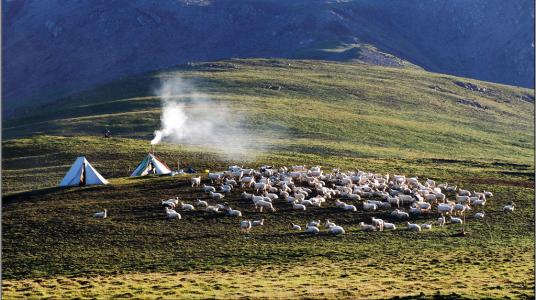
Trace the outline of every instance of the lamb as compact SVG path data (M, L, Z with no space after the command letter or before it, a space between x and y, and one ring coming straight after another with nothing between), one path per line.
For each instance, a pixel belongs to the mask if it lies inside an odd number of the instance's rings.
M199 187L201 183L201 178L200 176L198 177L192 177L191 180L191 186L194 187L194 186Z
M209 173L209 175L208 176L210 180L214 183L215 181L219 181L222 176L222 174L218 173Z
M320 232L319 228L315 226L307 226L305 231L306 233L317 234Z
M244 220L240 222L240 228L242 233L249 233L251 229L252 225L251 221L247 220Z
M296 230L301 231L302 229L300 228L302 227L293 223L290 223L290 227L292 230Z
M334 235L345 234L343 227L335 225L329 228L328 233Z
M175 199L170 199L163 201L162 200L162 205L169 208L174 209L175 207L178 203L178 197Z
M223 185L220 187L220 191L224 193L230 193L232 189L232 186L228 185Z
M493 197L493 193L489 191L485 191L485 189L483 192L486 197Z
M107 209L103 209L105 210L101 212L97 212L93 214L95 215L92 215L96 218L107 218Z
M478 219L481 219L485 217L485 213L483 212L477 212L479 213L475 213L474 217Z
M254 201L255 208L259 208L259 211L262 212L264 208L270 209L270 211L275 212L275 208L273 207L272 203L267 201L261 200L257 201Z
M187 211L191 211L195 210L194 206L190 204L186 204L181 201L180 204L181 202L181 209Z
M267 184L265 183L260 182L258 183L254 183L254 187L257 193L260 191L265 191L267 187Z
M439 204L438 207L438 212L442 214L445 213L452 213L453 209L453 206L448 204Z
M203 185L203 191L206 192L215 192L216 190L216 188L212 186L208 186L204 184Z
M399 209L400 205L399 198L397 197L390 197L389 196L388 201L391 205L396 205Z
M224 195L220 193L215 193L211 191L210 194L211 197L216 200L220 200L224 198Z
M168 220L169 219L181 219L181 215L179 213L172 209L170 209L166 207L166 212Z
M219 207L215 206L207 206L205 209L206 212L215 213L219 213Z
M422 227L417 224L412 223L408 222L407 221L408 230L413 231L414 231L420 232Z
M376 231L376 227L374 225L370 225L363 223L365 222L360 222L360 224L359 224L362 231L370 232L371 231Z
M455 217L451 217L450 219L451 223L455 224L455 223L459 224L463 224L463 220L460 218Z
M328 228L335 226L336 226L336 224L332 222L328 219L327 218L324 225L327 229Z
M394 216L399 219L405 219L409 218L409 214L406 212L398 210L400 209L395 209L395 211L391 212L391 215Z
M241 196L243 199L248 200L252 199L254 195L252 194L248 194L248 193L244 191L245 192L242 192Z
M470 206L467 204L464 205L460 204L456 204L453 209L454 213L459 215L463 215L463 213L467 210L471 210Z
M273 193L265 193L264 195L272 200L274 200L279 199L278 195Z
M503 208L503 211L506 212L513 212L515 208L515 204L513 202L509 205L505 205Z
M259 219L261 220L255 220L252 222L252 226L263 226L264 224L264 219Z
M193 203L196 205L199 206L207 207L208 205L209 204L205 201L201 201L203 200L195 199L197 200Z
M470 201L470 197L466 195L456 195L456 202L458 203L462 203L462 204L466 203Z
M351 205L345 204L343 208L346 211L355 211L353 212L357 211L357 208L353 205Z
M458 192L459 195L462 196L471 196L471 192L467 190L460 189Z
M477 199L471 202L471 205L476 206L484 206L486 202L486 198L485 197L482 199Z
M252 187L252 186L255 182L253 177L243 177L240 179L241 185L241 187L244 188L247 186L248 187Z
M311 221L306 225L309 226L319 227L321 222L319 221L321 220L313 220Z
M347 203L340 201L338 198L335 202L336 207L343 208L346 204Z

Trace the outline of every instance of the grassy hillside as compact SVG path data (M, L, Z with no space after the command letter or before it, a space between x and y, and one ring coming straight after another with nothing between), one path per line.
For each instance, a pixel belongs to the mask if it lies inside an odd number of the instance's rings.
M23 190L33 186L31 182L19 182L16 178L22 171L18 164L25 164L25 176L43 171L49 175L36 178L35 187L54 186L64 172L52 167L56 159L60 159L64 169L80 152L90 156L106 175L126 174L128 167L134 165L149 146L138 140L151 140L153 131L159 128L160 101L153 93L160 79L179 76L195 83L199 90L214 100L228 104L230 108L244 116L247 129L258 133L258 140L251 142L265 144L270 151L260 153L258 157L289 156L293 153L301 155L318 155L321 161L330 157L338 159L360 159L445 160L468 161L486 164L520 164L523 169L533 165L533 107L531 90L482 82L411 69L377 67L361 64L331 63L316 61L264 60L235 60L198 64L122 80L82 93L48 106L36 108L30 116L4 122L4 157L7 191ZM161 150L169 151L170 164L190 147L169 145ZM106 125L111 129L115 137L125 138L113 142L97 139ZM195 166L208 165L199 155L207 155L209 149L204 149L186 160ZM11 154L18 151L33 153L27 155ZM88 136L96 137L86 146ZM59 156L49 159L52 152ZM25 141L19 137L32 138Z
M532 90L487 83L417 70L312 61L268 60L233 60L200 64L130 78L75 95L50 106L37 108L31 115L4 123L3 166L3 295L7 298L90 298L94 297L197 298L279 297L284 298L386 298L417 295L480 298L534 298L534 150ZM159 200L179 195L186 202L208 197L198 189L189 187L187 176L126 178L148 150L153 131L159 127L160 100L151 93L161 77L179 76L194 81L200 90L246 116L247 127L258 135L252 143L264 143L266 150L252 157L228 159L214 151L194 145L160 144L156 151L170 165L193 166L199 170L220 170L231 164L288 166L293 164L322 165L325 169L364 170L382 173L415 175L473 190L491 190L496 195L487 202L483 221L468 217L468 237L454 236L461 228L454 224L416 234L405 230L406 223L391 219L387 210L365 214L357 201L358 213L340 212L330 201L325 208L296 212L286 203L276 202L277 213L255 213L249 202L239 199L240 189L226 198L232 207L240 209L246 218L264 217L267 223L247 236L238 233L238 219L201 212L183 213L183 221L166 221ZM112 183L107 186L62 189L55 187L77 155L83 154ZM348 231L345 236L309 236L288 230L289 221L303 225L309 220L330 218ZM366 233L359 230L359 221L369 222L372 216L393 220L399 231ZM92 218L92 213L107 207L111 217L102 221ZM502 213L502 206L513 200L518 205L512 214ZM413 219L420 223L438 218L436 212ZM112 130L114 137L106 140L100 136L105 125Z

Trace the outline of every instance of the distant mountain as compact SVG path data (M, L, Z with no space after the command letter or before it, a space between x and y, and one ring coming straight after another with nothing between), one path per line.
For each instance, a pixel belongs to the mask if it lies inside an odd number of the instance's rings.
M114 79L195 61L203 61L234 57L276 57L355 61L387 66L417 66L432 71L533 88L534 66L534 41L533 32L534 8L532 0L509 1L497 0L415 0L399 1L377 0L347 1L321 1L299 0L290 1L258 0L238 1L234 0L130 1L92 0L4 1L2 13L3 21L3 86L4 112L11 112L25 105L46 102Z

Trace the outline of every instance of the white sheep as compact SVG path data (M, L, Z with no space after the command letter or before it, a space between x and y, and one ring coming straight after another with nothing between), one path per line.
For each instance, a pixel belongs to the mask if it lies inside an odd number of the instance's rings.
M201 183L201 178L200 176L198 177L192 177L191 180L191 186L194 187L194 186L199 187Z
M203 183L203 187L202 187L204 192L215 192L216 190L216 188L212 186L208 186L204 184Z
M485 191L485 189L483 192L486 197L493 197L493 193L489 191Z
M247 220L244 220L240 222L240 228L242 233L249 233L251 229L252 225L251 221Z
M299 210L306 211L306 206L302 204L299 204L297 199L293 203L293 209L295 210Z
M258 183L254 183L254 187L257 193L260 191L265 191L267 188L267 184L265 183L260 182Z
M196 201L194 203L195 205L200 206L207 207L208 205L209 204L205 201L199 200L201 199L196 199Z
M438 221L438 226L443 227L445 225L446 221L445 217L443 216L442 216L438 218L437 223Z
M458 192L459 195L462 196L471 196L471 192L467 190L460 189Z
M451 222L451 223L456 224L463 224L463 220L460 218L456 217L452 217L450 218Z
M264 219L259 219L261 220L255 220L252 222L252 226L263 226L264 224Z
M420 225L423 230L425 229L429 230L432 229L432 224L430 223L425 223L421 225Z
M232 186L228 185L223 185L220 187L220 191L223 193L231 193L232 190Z
M180 204L181 202L181 209L187 211L191 211L195 210L194 206L190 204L186 204L181 201Z
M511 205L506 205L503 207L503 211L506 212L513 212L515 208L515 204L513 203L509 204Z
M359 224L362 231L370 232L371 231L376 231L376 227L374 225L370 225L363 223L365 222L360 222Z
M211 191L210 194L211 197L216 200L220 200L224 198L224 195L220 193L215 193Z
M414 231L420 232L422 227L417 224L412 223L408 222L407 221L408 230L413 231Z
M227 210L227 215L231 217L241 217L242 215L241 211L232 209L231 207L227 207L226 212Z
M254 201L254 204L256 209L258 208L260 212L262 212L264 208L270 209L270 211L275 212L275 208L273 207L272 203L264 200L257 200L259 201Z
M101 212L97 212L93 214L95 215L92 215L96 218L107 218L107 209L103 209L105 210Z
M399 198L395 196L396 197L390 197L388 198L388 202L392 205L396 205L396 207L400 207L400 205Z
M395 209L392 213L391 211L391 215L394 216L399 219L405 219L409 218L409 214L406 212L398 210L400 209Z
M219 207L217 206L207 206L205 209L206 212L215 213L219 213Z
M333 222L332 222L328 219L327 218L324 225L327 229L328 228L335 226L337 225Z
M392 223L384 222L383 225L385 227L382 227L386 230L389 229L396 230L396 225Z
M447 213L452 213L453 209L453 205L440 203L438 206L438 212L442 214Z
M307 226L305 231L306 233L317 234L320 232L319 228L315 226Z
M329 228L328 233L334 235L345 234L345 229L344 231L343 227L335 225Z
M166 207L166 212L168 220L169 219L176 219L180 220L181 219L181 215L179 213L172 209L170 209Z
M301 231L302 229L300 228L302 227L293 223L290 223L290 227L292 230L296 230Z
M475 213L474 217L478 219L481 219L485 217L485 213L483 212L479 212Z
M372 225L374 225L379 231L383 231L384 229L384 221L382 219L378 219L374 217L372 217Z
M377 210L377 205L373 203L365 202L363 204L363 209L366 211L373 211Z
M254 195L252 194L250 194L244 191L243 193L242 191L241 197L246 200L250 200L252 199Z

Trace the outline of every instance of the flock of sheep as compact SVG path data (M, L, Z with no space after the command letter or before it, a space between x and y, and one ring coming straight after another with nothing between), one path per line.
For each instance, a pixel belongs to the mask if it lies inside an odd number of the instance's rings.
M402 175L381 175L359 171L355 172L341 172L338 168L326 173L319 167L292 166L290 170L285 167L277 169L265 166L258 169L246 169L233 165L226 172L208 174L213 185L201 185L201 177L191 177L191 185L202 189L216 204L212 204L198 199L192 204L184 203L177 198L162 201L167 217L171 219L181 219L180 213L176 211L177 207L185 211L201 209L211 213L219 214L223 213L231 217L242 217L242 212L232 208L224 201L227 195L238 189L242 189L241 198L251 201L252 208L259 212L275 212L277 206L291 208L298 211L304 211L312 209L321 209L332 202L339 210L354 212L360 210L367 211L390 210L391 219L402 221L406 220L407 230L418 231L432 228L433 221L422 224L408 222L411 216L427 215L435 209L441 215L435 223L439 226L444 226L447 222L462 224L467 213L472 210L481 210L474 214L474 218L484 218L485 214L482 210L488 198L494 195L488 191L477 192L459 189L446 183L439 184L429 179L421 183L417 177L406 178ZM316 234L320 232L320 227L324 226L328 233L336 235L345 233L344 228L327 219L323 224L318 220L307 222L304 232ZM381 219L372 217L371 224L360 223L360 228L364 231L378 231L398 229L396 225ZM242 232L249 233L252 227L264 225L264 219L259 220L240 220L239 225ZM507 212L513 212L515 204L511 203L502 209ZM303 231L300 225L290 223L290 229L298 231Z

